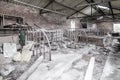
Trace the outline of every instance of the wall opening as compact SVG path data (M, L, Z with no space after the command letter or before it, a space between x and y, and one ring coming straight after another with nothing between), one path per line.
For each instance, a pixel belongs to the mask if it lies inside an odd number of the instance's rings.
M82 24L82 28L88 29L87 28L87 23L80 23Z
M75 20L71 20L71 29L74 30L75 28Z
M114 23L113 26L113 31L117 33L118 32L120 32L120 23Z

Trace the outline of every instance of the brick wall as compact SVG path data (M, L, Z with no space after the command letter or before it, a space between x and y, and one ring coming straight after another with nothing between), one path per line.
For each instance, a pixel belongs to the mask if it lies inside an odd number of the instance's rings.
M105 30L107 32L112 32L113 30L113 22L109 21L104 21L106 22L101 22L97 23L97 28L100 30Z
M0 13L12 15L14 16L18 16L23 17L24 21L24 23L28 23L29 25L34 26L33 23L34 25L34 23L38 25L42 28L69 28L70 26L70 20L67 20L64 16L56 14L46 13L48 14L39 15L39 11L40 10L29 7L21 5L14 4L0 1ZM80 26L79 23L80 22L75 22L77 23L76 27L79 27ZM9 20L8 22L10 22Z

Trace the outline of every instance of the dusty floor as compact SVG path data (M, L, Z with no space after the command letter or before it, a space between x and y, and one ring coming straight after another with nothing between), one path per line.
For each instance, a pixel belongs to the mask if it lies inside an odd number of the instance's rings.
M37 66L37 68L32 74L28 75L27 80L68 80L84 80L84 78L89 62L90 58L94 56L95 58L95 62L93 74L93 80L99 80L102 74L105 64L107 57L107 55L104 55L107 53L102 47L89 44L80 44L80 45L76 47L75 45L75 48L73 44L71 48L63 48L56 50L52 51L52 61L50 62L43 62ZM26 71L34 62L37 58L33 57L29 63L25 63L15 62L11 64L17 68L9 75L4 77L4 79L11 80L15 80L20 77L22 73Z
M89 63L90 58L93 56L96 58L95 61L95 63L93 75L93 80L99 80L101 75L102 75L103 70L107 57L104 53L106 52L102 51L101 55L94 46L85 46L85 47L78 49L72 49L66 48L68 49L62 49L55 51L52 52L52 62L44 63L40 64L36 70L30 75L29 76L27 80L68 80L66 79L71 80L84 80L85 73Z
M93 80L99 80L103 72L104 67L106 62L107 56L103 54L99 54L94 57L96 58L95 62L93 74Z
M110 54L108 58L103 72L102 76L100 80L120 80L120 54Z
M0 75L2 75L4 79L7 80L15 80L25 72L34 62L35 62L36 58L35 56L31 58L30 62L13 62L11 59L6 61L7 63L8 61L10 62L3 65L2 66L0 70L1 74ZM14 70L8 75L7 76L5 75L4 74L8 73L8 69L7 71L8 67L13 67L16 69ZM3 73L3 74L2 74L2 73Z
M87 60L82 59L82 55L80 54L75 54L74 51L70 51L66 50L67 51L63 50L64 51L60 50L62 51L58 53L57 55L55 51L54 55L52 57L52 62L48 63L43 63L39 65L39 66L33 74L31 75L30 76L27 80L68 80L66 79L73 80L83 80L86 69L87 68L88 62ZM62 54L60 53L63 52L66 52L65 53Z

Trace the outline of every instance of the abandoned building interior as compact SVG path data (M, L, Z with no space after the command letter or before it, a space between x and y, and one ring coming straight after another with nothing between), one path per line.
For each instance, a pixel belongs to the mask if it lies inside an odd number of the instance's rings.
M120 80L120 32L120 0L0 0L0 80Z

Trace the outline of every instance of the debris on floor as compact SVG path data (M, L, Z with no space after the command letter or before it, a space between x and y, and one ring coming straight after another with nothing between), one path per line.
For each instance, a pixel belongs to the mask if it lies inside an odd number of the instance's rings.
M33 55L33 51L31 51L31 49L33 45L32 41L31 43L29 43L23 47L24 48L20 50L22 51L17 51L17 48L15 43L4 43L3 46L3 55L1 52L0 57L0 74L2 77L2 79L11 80L16 80L17 78L18 77L32 65L36 59L36 56L31 56Z
M119 80L120 78L120 73L119 75L120 72L119 68L120 70L120 62L119 64L120 60L120 55L118 54L109 54L109 55L106 62L105 66L103 70L103 72L101 76L100 80Z
M13 58L13 61L21 61L21 53L20 52L16 52Z
M33 54L33 52L31 51L23 51L21 54L21 61L24 61L29 62L31 58L31 57Z
M14 43L4 43L3 45L4 57L13 57L13 56L17 51L16 44Z
M0 74L3 76L7 76L12 72L15 70L15 66L9 64L2 67L4 68L0 70Z
M94 63L91 64L95 66L90 68L92 68L91 75L89 79L98 80L99 80L102 74L105 63L108 55L105 55L112 51L102 46L96 46L95 44L83 43L82 42L78 43L71 40L66 39L62 41L53 42L49 42L51 43L50 46L46 42L42 43L39 43L39 44L33 41L29 41L22 47L17 48L18 45L13 43L5 43L3 46L4 50L3 51L4 54L0 54L0 62L1 60L0 67L0 73L2 77L1 79L12 80L38 80L67 80L65 79L74 80L86 80L85 75L87 76L89 74L89 70L87 74L87 69L89 66L89 62L92 57L94 57L95 58ZM10 48L8 48L7 45L10 47L11 44L14 45ZM9 49L9 50L6 51L6 49ZM51 58L51 62L50 60Z

